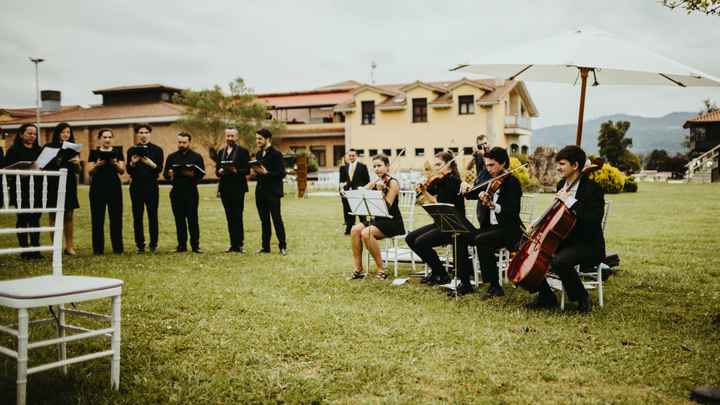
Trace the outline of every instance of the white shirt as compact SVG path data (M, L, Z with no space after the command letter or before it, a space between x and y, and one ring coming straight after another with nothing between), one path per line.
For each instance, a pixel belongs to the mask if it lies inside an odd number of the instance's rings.
M499 196L500 190L497 190L493 196L493 203L495 204L495 208L491 210L490 211L490 221L491 225L498 225L497 214L501 213L501 206L497 203Z
M577 201L577 199L575 198L580 182L579 178L578 181L574 184L572 188L568 190L570 194L565 203L565 205L569 208L573 206Z
M354 174L356 162L351 162L353 163L349 163L348 172L349 179L352 180Z

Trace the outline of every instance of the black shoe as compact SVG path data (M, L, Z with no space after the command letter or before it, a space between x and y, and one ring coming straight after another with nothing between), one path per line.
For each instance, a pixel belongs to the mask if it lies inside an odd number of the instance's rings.
M432 276L432 284L439 285L444 285L450 283L451 280L447 274L439 274L441 275Z
M344 235L349 235L351 234L351 230L349 228L344 231Z
M157 252L157 247L153 246L152 245L149 249L150 253L152 254L156 254Z
M542 297L539 295L532 301L526 304L526 308L531 310L554 309L558 308L559 305L555 296L551 294L545 297Z
M699 403L708 404L715 404L720 403L720 387L706 386L699 386L701 387L696 387L691 391L690 398L691 399Z
M228 247L225 252L228 253L230 253L239 252L239 248L230 246L232 247Z
M145 248L143 247L137 247L136 249L136 253L140 254L145 253Z
M21 257L25 259L32 260L42 259L43 257L41 253L39 252L26 252L21 254Z
M176 252L180 253L185 252L187 252L187 247L185 246L179 246L176 248Z
M266 254L270 253L270 250L268 249L260 249L256 251L255 254Z
M455 290L449 290L447 294L447 295L451 297L458 296L463 296L469 294L473 292L473 286L468 283L462 283L462 282L457 285Z
M196 248L192 248L192 252L197 254L201 254L204 253L201 249L200 247L194 247Z
M578 310L580 313L587 314L591 312L592 310L592 302L589 296L587 295L583 298L581 298L578 304Z
M482 300L486 300L497 297L501 297L505 295L503 288L500 286L492 286L482 294L480 298Z
M286 248L282 248L281 250L280 248L280 255L285 256L287 256L288 253Z
M432 273L427 274L429 275L423 277L420 281L421 284L424 284L433 285L433 277Z

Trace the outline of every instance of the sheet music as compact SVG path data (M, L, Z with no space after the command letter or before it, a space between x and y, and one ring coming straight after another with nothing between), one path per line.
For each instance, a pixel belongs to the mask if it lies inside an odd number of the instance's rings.
M42 151L38 157L35 162L38 168L44 169L46 165L56 157L60 149L58 148L45 147Z
M388 210L387 204L382 193L377 190L357 189L355 190L348 190L344 193L350 207L350 213L354 215L392 218Z
M72 143L73 142L64 141L62 144L61 149L67 149L72 150L78 153L80 153L80 152L82 148L82 144Z

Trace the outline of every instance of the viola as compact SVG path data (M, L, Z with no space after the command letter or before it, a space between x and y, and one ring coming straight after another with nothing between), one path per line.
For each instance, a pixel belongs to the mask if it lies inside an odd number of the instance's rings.
M510 261L507 272L509 279L515 284L531 292L538 291L545 279L549 269L552 256L556 253L559 246L567 237L574 227L577 220L576 216L560 199L556 198L553 203L533 225L527 235L522 239L520 248ZM565 190L571 190L583 175L587 175L600 169L604 162L598 158L593 161L591 165L585 168L577 178L569 186L566 184Z

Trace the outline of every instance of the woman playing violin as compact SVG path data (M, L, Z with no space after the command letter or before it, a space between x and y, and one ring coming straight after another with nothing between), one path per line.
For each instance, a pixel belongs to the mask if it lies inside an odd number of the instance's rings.
M418 190L426 203L444 203L453 204L464 216L464 199L459 193L461 181L457 166L450 152L440 152L435 155L433 166L436 173L425 182L418 185ZM434 223L419 228L409 233L405 240L408 246L430 267L431 271L421 282L429 284L445 284L449 282L449 277L433 247L446 245L451 242L451 234L441 232Z
M372 157L372 164L374 171L378 178L377 180L369 183L365 188L377 190L382 192L391 218L375 218L369 224L360 223L353 226L351 230L351 240L354 264L353 280L365 277L362 260L363 242L375 262L378 270L376 277L380 279L387 278L379 247L378 240L404 234L405 231L401 214L398 203L398 198L400 187L398 180L390 176L389 171L390 162L387 156L382 154Z
M513 176L506 173L509 165L509 157L507 151L500 147L495 147L484 154L485 166L493 180L485 189L478 188L464 195L468 199L478 199L477 213L480 226L479 233L461 238L458 242L458 249L463 253L469 244L476 245L483 280L489 284L488 290L482 294L482 300L505 295L500 283L495 252L502 247L514 248L522 237L523 227L519 214L521 206L522 189L519 181ZM472 265L467 255L461 255L458 272L461 283L458 287L457 294L462 295L472 292L472 287L470 283L470 275L472 271ZM465 193L472 187L464 182L460 189Z

